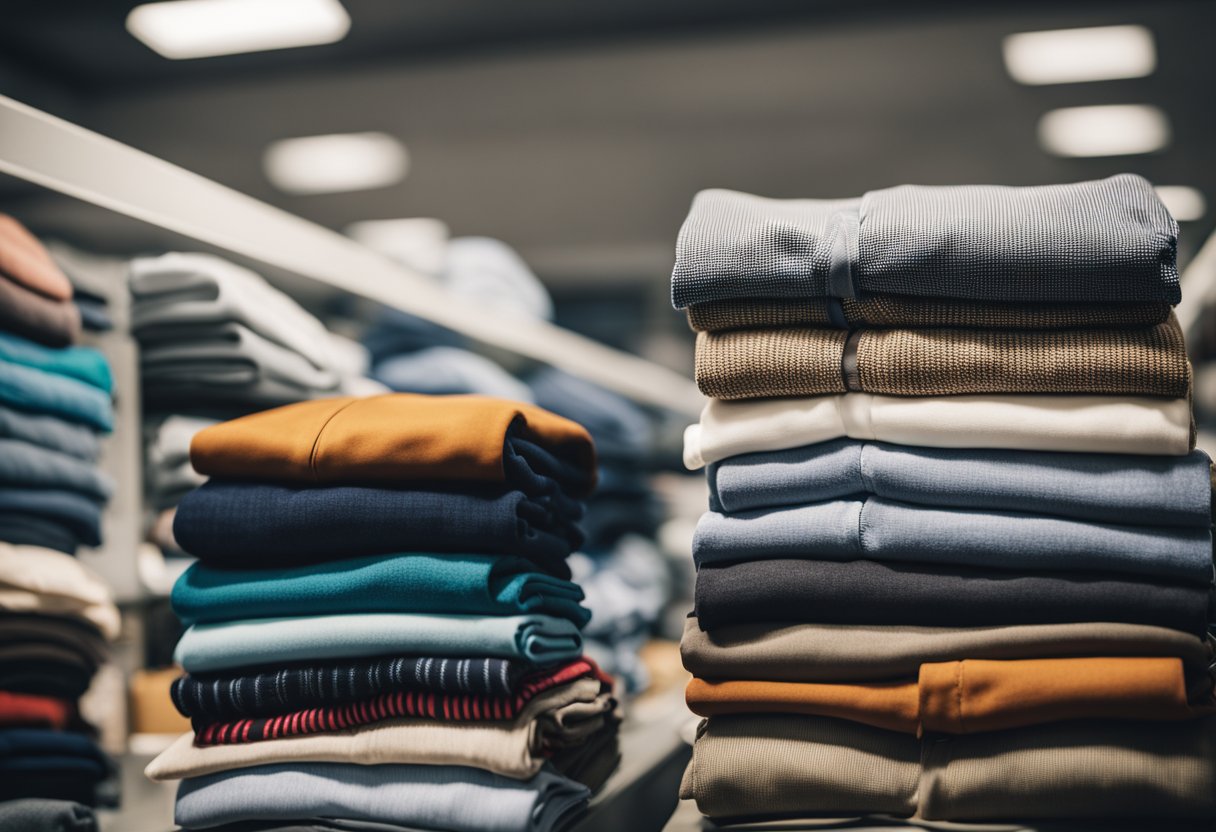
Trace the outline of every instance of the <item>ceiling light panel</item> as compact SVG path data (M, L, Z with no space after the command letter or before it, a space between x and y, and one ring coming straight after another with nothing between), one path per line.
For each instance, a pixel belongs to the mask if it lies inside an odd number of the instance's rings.
M165 58L188 59L331 43L341 40L349 31L351 20L339 0L170 0L137 6L127 15L126 28L135 37Z
M1023 84L1034 85L1086 82L1144 77L1153 73L1156 67L1156 51L1152 32L1143 26L1124 25L1021 33L1007 36L1002 44L1006 68L1013 79Z
M1110 105L1063 108L1047 112L1039 121L1038 130L1039 140L1044 149L1053 154L1066 157L1095 157L1143 154L1161 150L1169 144L1171 136L1169 120L1161 109L1149 105Z
M292 194L313 194L364 190L389 186L402 181L408 169L408 156L405 148L395 137L379 132L322 135L287 139L274 142L264 151L263 166L268 179L279 189Z

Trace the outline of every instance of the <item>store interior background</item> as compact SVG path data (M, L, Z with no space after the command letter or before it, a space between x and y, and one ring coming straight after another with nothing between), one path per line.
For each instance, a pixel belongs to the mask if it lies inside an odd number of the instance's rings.
M0 93L141 150L338 232L364 220L436 217L456 236L500 238L518 251L553 296L556 323L691 377L694 334L669 304L669 281L677 232L696 191L717 186L773 197L846 197L901 183L1028 185L1099 178L1125 171L1142 174L1156 185L1189 188L1179 253L1185 295L1216 298L1216 241L1195 258L1216 227L1216 47L1216 2L829 2L825 0L623 0L601 4L538 0L341 0L352 21L347 36L333 44L188 60L166 60L132 37L123 23L135 3L118 0L9 0L0 34ZM1003 58L1004 38L1015 33L1129 24L1147 27L1155 46L1155 67L1144 77L1031 86L1013 80ZM395 185L299 196L277 188L265 173L265 150L283 138L362 132L387 133L405 146L409 169ZM0 210L18 218L38 234L89 251L123 258L196 245L156 227L0 174ZM1070 158L1048 151L1040 137L1040 120L1053 109L1104 105L1149 105L1163 114L1169 132L1162 146L1145 153ZM655 412L660 440L652 463L671 516L686 515L665 548L675 557L706 499L703 481L678 472L680 430L690 416ZM140 783L135 769L124 779L126 816L111 829L164 829L171 798ZM322 284L270 272L270 278L324 320L344 299ZM1204 401L1216 401L1216 377L1204 374L1195 355L1197 416L1205 420ZM1190 318L1216 333L1216 312ZM140 649L125 657L128 671L141 663Z

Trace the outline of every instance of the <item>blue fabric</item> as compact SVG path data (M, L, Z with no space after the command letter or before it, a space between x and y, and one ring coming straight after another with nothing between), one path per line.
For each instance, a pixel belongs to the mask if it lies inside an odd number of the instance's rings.
M465 349L448 346L436 346L388 357L376 363L371 376L394 391L436 395L459 394L478 394L515 401L532 402L532 393L528 386L518 380L492 360Z
M100 443L96 433L87 427L76 423L49 416L28 413L0 406L0 437L15 439L31 443L89 461L95 461L100 453Z
M697 564L795 558L845 561L863 559L961 565L1002 570L1089 571L1135 574L1164 580L1209 584L1213 578L1212 538L1210 529L1099 524L1034 514L917 507L878 497L861 500L838 500L790 508L764 509L727 515L709 511L699 520L692 550Z
M102 770L107 767L109 759L92 740L81 734L48 729L0 729L0 763L21 759L28 761L41 757L61 759L74 759L91 763L94 769Z
M213 565L240 568L293 566L352 557L408 551L501 553L523 556L560 578L570 576L564 558L582 542L575 522L580 512L578 503L561 497L530 498L520 491L428 491L349 486L303 488L213 480L183 498L175 516L174 533L178 544L187 552Z
M75 346L57 349L49 348L5 332L0 331L0 360L83 381L107 393L112 392L113 384L110 368L104 356L96 349Z
M327 763L294 763L236 769L182 780L175 808L175 822L184 827L197 828L244 821L305 819L319 817L376 822L451 832L562 832L584 812L591 792L585 787L546 768L525 782L471 767L415 765L366 765Z
M493 616L369 613L359 614L257 619L191 626L176 646L174 658L189 673L203 673L242 667L278 666L290 662L390 655L519 658L542 666L572 660L582 654L582 638L578 627L570 621L541 615Z
M96 546L101 544L101 519L104 505L102 501L77 492L52 489L33 489L0 487L0 515L15 518L28 515L30 519L39 518L60 525L81 545ZM52 546L63 551L71 551L60 546ZM34 542L12 540L8 542Z
M615 460L636 463L648 457L653 439L651 423L647 414L630 401L612 392L556 368L544 367L527 378L537 405L583 425L593 437L600 460Z
M31 514L24 511L8 512L0 511L0 541L21 545L37 546L74 555L82 544L80 537L58 520Z
M1037 513L1108 523L1206 528L1211 525L1211 460L1200 450L1183 457L1168 457L962 449L935 449L842 439L787 450L736 456L708 467L712 507L727 513L777 506L792 506L869 495L929 506Z
M0 404L24 411L55 416L81 423L106 432L112 431L113 415L109 394L99 388L75 379L42 371L8 361L0 360Z
M172 591L172 608L186 624L255 618L370 612L446 613L490 615L543 614L570 620L581 627L588 623L590 612L579 604L584 592L574 583L536 572L533 564L520 558L460 554L436 555L419 553L353 559L334 564L321 564L286 570L223 570L196 563L179 578Z
M56 488L69 491L76 491L100 500L108 500L113 492L113 481L93 464L81 460L75 457L22 441L0 438L0 487Z

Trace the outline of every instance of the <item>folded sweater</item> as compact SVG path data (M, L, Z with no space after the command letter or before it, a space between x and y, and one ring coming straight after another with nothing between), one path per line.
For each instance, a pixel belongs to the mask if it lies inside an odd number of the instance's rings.
M95 430L109 432L113 426L113 414L110 395L99 387L67 376L59 375L9 361L0 359L0 405L29 413L48 415L84 425Z
M696 381L704 395L727 400L858 392L904 396L1040 393L1188 397L1192 380L1182 334L1174 317L1152 328L1031 331L947 329L863 329L850 333L836 329L761 329L699 334L696 349Z
M85 347L50 348L4 332L0 332L0 360L83 382L107 393L112 392L113 382L109 365L103 354L96 349Z
M68 301L72 296L72 285L39 240L19 222L7 214L0 214L0 273L44 296L59 301Z
M1025 303L1092 302L1175 304L1180 298L1176 253L1178 226L1145 178L1125 173L1099 181L1019 188L986 185L934 187L908 185L869 192L859 199L817 200L774 200L718 189L699 192L679 233L672 283L672 301L677 308L708 301L741 298L854 298L864 293Z

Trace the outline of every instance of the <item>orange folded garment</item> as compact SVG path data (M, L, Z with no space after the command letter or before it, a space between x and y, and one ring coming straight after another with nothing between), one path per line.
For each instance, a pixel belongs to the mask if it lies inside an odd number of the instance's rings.
M20 223L8 215L0 214L0 271L22 285L52 299L66 301L72 297L72 287L70 282L40 242Z
M314 484L363 482L456 481L513 484L505 457L520 459L536 473L558 480L573 494L586 494L594 483L595 456L591 437L581 425L532 405L479 396L437 396L392 394L363 398L335 398L303 402L261 412L203 429L192 440L190 457L196 471L214 477ZM528 442L558 459L564 472L551 471L527 449ZM571 479L570 470L580 473Z
M747 713L784 713L836 717L904 733L936 732L962 734L994 731L1073 719L1185 720L1215 712L1211 679L1206 677L1189 690L1180 659L1171 657L1146 658L1072 658L999 661L969 660L922 664L917 682L836 684L742 681L713 682L694 677L685 692L689 707L700 716Z
M46 696L0 691L0 727L44 727L62 730L66 727L73 712L73 707L68 701Z

